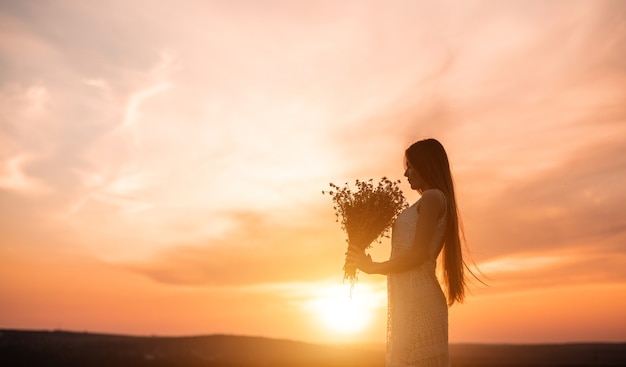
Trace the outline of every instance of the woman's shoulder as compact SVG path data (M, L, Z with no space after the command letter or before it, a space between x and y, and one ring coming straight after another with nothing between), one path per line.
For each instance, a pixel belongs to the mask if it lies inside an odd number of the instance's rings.
M439 189L434 188L432 189L428 189L422 192L421 199L423 201L438 202L444 204L445 204L446 197L444 193Z
M446 206L446 201L445 194L441 190L437 189L429 189L424 191L423 190L421 197L419 201L419 209L429 208L426 210L432 210L437 213L443 213Z

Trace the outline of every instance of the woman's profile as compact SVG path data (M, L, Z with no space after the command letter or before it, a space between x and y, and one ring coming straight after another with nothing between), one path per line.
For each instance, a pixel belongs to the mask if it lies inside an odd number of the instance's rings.
M447 155L441 143L434 139L425 139L412 144L405 152L406 169L404 175L408 178L411 188L421 194L421 198L398 216L392 228L392 246L390 260L383 262L375 262L361 251L354 249L348 251L347 261L366 273L387 275L388 289L388 313L386 367L449 367L448 342L448 309L455 301L462 302L464 298L465 280L461 244L462 231L459 219L453 182ZM443 280L446 290L445 295L436 276L436 260L441 254Z

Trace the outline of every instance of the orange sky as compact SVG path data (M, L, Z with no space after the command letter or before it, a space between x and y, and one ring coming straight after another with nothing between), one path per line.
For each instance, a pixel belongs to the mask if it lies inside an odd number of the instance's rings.
M472 258L490 286L473 285L467 302L450 309L450 342L512 342L626 341L626 191L626 3L619 1L416 1L183 1L154 3L148 0L95 2L63 0L34 2L2 1L0 14L0 328L59 329L136 334L178 335L229 333L313 341L382 342L385 336L385 278L362 275L354 296L368 321L358 333L341 333L324 323L324 305L349 291L340 281L345 239L334 218L329 197L320 195L330 182L341 183L359 178L402 177L402 151L414 140L432 136L444 142L451 159ZM390 251L388 241L373 249L374 257L383 261ZM404 182L402 187L411 203L418 198Z

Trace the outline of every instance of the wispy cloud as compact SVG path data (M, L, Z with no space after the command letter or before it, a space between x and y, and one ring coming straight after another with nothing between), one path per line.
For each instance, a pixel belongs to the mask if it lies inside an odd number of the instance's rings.
M147 74L154 80L149 81L150 84L134 92L129 96L123 117L122 127L128 128L135 124L140 117L139 107L144 100L154 95L171 87L169 80L169 75L174 67L176 67L171 65L174 63L175 57L168 53L162 53L159 63Z
M265 284L316 281L330 277L341 279L342 255L345 250L342 245L343 241L338 234L325 232L321 226L292 226L266 219L259 213L232 213L237 224L223 236L194 245L179 245L140 262L121 262L117 266L143 274L158 282L169 284L206 287L259 285Z
M47 187L39 181L27 175L24 171L24 167L27 160L27 156L16 156L8 159L0 170L0 188L16 192L20 194L31 195L42 195L50 192L50 188Z

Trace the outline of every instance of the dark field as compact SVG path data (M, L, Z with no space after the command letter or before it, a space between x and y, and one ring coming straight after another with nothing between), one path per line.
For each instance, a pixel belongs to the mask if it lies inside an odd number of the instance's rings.
M0 366L62 366L69 367L78 366L95 367L104 366L127 367L141 366L212 367L249 367L266 366L283 367L384 367L384 352L378 349L310 344L292 341L252 337L217 335L189 337L138 337L55 331L36 331L0 330ZM626 343L612 344L592 344L510 345L450 345L452 367L497 367L514 366L518 367L543 366L557 367L590 366L626 366Z

